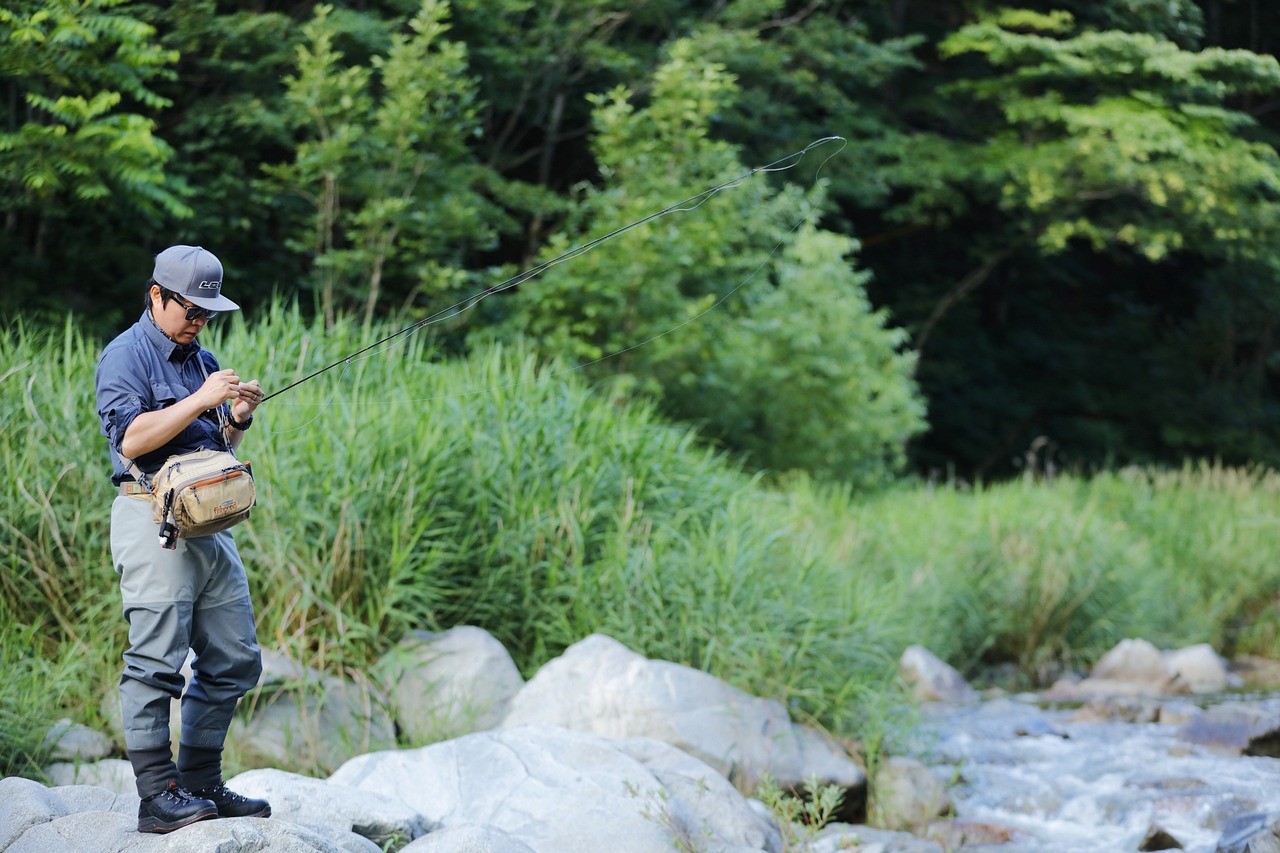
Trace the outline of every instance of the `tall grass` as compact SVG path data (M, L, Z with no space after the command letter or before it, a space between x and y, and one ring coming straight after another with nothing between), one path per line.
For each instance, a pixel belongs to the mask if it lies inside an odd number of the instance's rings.
M521 348L496 346L465 360L442 359L424 336L410 336L294 389L263 405L242 449L259 483L260 507L235 533L250 573L262 641L329 671L361 671L407 630L474 623L502 639L526 674L590 632L607 632L641 653L698 666L845 734L867 733L887 702L896 658L907 643L923 643L964 668L1011 660L1031 682L1090 661L1124 636L1144 636L1166 645L1209 641L1229 651L1277 652L1277 476L1208 466L1173 472L1139 471L965 490L904 484L880 495L854 497L798 479L766 485L643 406L620 406L586 386L577 373L539 364ZM125 635L106 537L112 488L92 397L97 346L70 325L54 334L17 325L0 340L0 457L5 466L0 547L0 633L7 660L32 657L0 692L0 749L16 762L40 728L65 713L92 721L101 698L112 695ZM325 330L278 308L248 324L237 316L203 334L223 363L272 391L375 339L350 325Z

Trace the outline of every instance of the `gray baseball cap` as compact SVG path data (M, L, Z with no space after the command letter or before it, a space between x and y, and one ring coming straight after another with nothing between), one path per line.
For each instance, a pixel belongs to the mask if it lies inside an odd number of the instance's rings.
M198 246L174 245L156 255L154 271L152 277L156 283L178 294L188 301L200 307L215 311L233 311L239 309L239 305L221 295L223 272L222 264L214 254Z

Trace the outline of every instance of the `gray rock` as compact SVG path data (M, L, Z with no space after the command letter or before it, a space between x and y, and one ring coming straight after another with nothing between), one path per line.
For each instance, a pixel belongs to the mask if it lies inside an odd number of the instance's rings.
M91 763L72 763L64 762L46 766L43 770L55 786L93 786L109 790L117 794L132 794L136 792L135 776L130 762L124 759L107 759Z
M532 849L503 831L490 827L482 827L464 824L458 825L439 830L417 840L402 848L401 853L535 853Z
M1192 694L1221 692L1232 686L1237 686L1243 682L1230 674L1225 660L1218 655L1209 644L1200 644L1162 653L1162 657L1167 666Z
M919 701L968 702L977 698L977 694L958 671L923 647L914 644L905 650L899 660L899 676L912 696Z
M43 740L42 749L47 755L50 762L95 762L108 756L114 751L114 744L107 735L65 718L59 720L50 729Z
M397 796L444 829L461 825L501 830L538 853L670 853L673 839L682 833L696 837L706 853L776 850L776 832L717 771L665 744L649 740L614 740L551 726L508 728L478 733L422 748L362 755L346 763L331 776L330 782L386 796Z
M1280 823L1273 815L1255 814L1245 814L1228 821L1214 853L1280 853Z
M403 845L427 833L432 827L427 818L397 797L358 790L331 782L273 769L258 769L242 773L227 782L231 789L246 796L266 798L271 804L273 817L316 829L321 827L353 833L369 839L380 847L389 843Z
M896 831L921 831L932 821L951 812L953 805L942 783L936 779L925 765L913 759L895 756L882 762L877 769L873 786L876 806L876 823L883 828Z
M664 661L647 659L599 633L572 645L562 656L545 664L515 697L503 726L552 725L609 737L645 736L670 744L706 762L747 791L767 773L783 787L799 786L815 775L821 785L833 784L861 791L865 785L865 774L843 749L813 729L793 724L782 703L751 696L700 670Z
M11 777L0 781L0 848L7 853L101 853L108 850L123 853L186 853L195 849L227 853L377 853L381 848L354 834L325 830L317 831L282 821L248 818L202 821L166 835L137 833L137 795L119 795L103 789L84 786L48 788L30 780Z
M391 748L395 745L394 724L387 708L388 700L369 684L348 681L307 668L281 654L263 650L264 675L258 687L242 702L242 712L233 719L227 738L228 748L239 765L253 767L285 767L327 773L349 758L368 751Z
M1280 757L1280 705L1275 702L1254 703L1236 702L1213 706L1197 716L1179 732L1181 739L1223 754Z
M422 745L497 726L505 715L512 698L525 682L507 650L486 631L473 626L458 626L442 633L411 632L378 663L375 678L392 701L396 720L404 738L412 745Z
M830 824L819 832L810 847L805 853L944 853L944 848L939 842L916 837L909 833L849 824Z

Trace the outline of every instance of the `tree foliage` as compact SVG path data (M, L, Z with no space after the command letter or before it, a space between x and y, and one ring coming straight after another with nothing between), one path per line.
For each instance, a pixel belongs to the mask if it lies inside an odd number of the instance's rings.
M898 352L902 334L885 328L885 315L872 309L862 288L866 276L852 269L853 240L816 229L811 221L821 208L821 191L775 190L762 180L748 178L666 215L580 256L571 268L551 270L542 281L518 294L512 324L553 352L570 352L598 373L609 373L656 394L669 415L698 423L731 448L746 452L754 465L774 469L801 468L866 486L881 484L902 465L904 444L922 425L922 407L910 374L913 358ZM620 87L596 101L595 156L603 175L602 185L584 190L582 231L551 240L549 253L563 254L568 241L581 245L671 206L691 187L718 187L747 172L734 146L711 138L711 118L728 105L737 87L721 65L704 62L696 40L678 41L641 99L635 89Z
M908 437L915 467L979 477L1010 473L1031 445L1053 449L1062 463L1086 465L1205 456L1280 464L1280 356L1277 352L1277 208L1280 78L1275 57L1280 7L1252 0L1021 0L1016 9L965 0L733 0L709 5L681 0L370 0L366 2L229 4L206 0L13 0L0 11L0 72L9 108L0 130L0 304L10 312L73 311L104 337L130 319L153 253L176 241L217 250L246 316L288 296L329 317L424 317L519 270L830 134L849 140L841 155L752 180L550 269L512 294L486 300L450 330L450 346L518 329L592 368L618 393L647 393L766 468L809 467L863 477L842 450ZM867 362L887 384L859 386L840 366ZM917 435L918 389L928 401L928 431ZM820 388L863 404L818 403Z

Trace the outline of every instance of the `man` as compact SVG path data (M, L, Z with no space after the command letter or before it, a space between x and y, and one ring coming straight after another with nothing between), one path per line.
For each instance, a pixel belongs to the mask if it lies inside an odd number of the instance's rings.
M217 257L201 247L177 245L157 254L141 318L105 348L97 368L96 395L102 433L108 439L117 495L112 506L110 542L130 634L119 688L127 752L137 780L140 832L167 832L205 818L271 815L267 801L243 797L225 788L221 775L221 756L234 707L262 673L246 573L230 531L179 540L172 551L161 546L149 496L132 475L128 460L149 477L171 456L201 449L222 450L238 448L264 395L257 380L242 381L233 370L220 368L215 358L195 340L216 313L240 308L221 294L223 268ZM184 680L180 672L190 649L194 653L193 676L181 704L182 724L176 765L170 747L170 701L182 694Z

